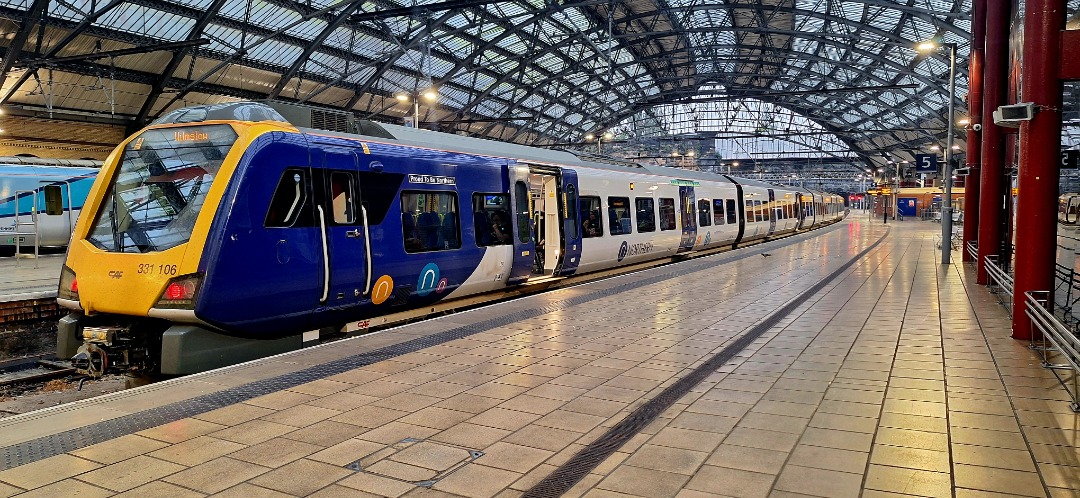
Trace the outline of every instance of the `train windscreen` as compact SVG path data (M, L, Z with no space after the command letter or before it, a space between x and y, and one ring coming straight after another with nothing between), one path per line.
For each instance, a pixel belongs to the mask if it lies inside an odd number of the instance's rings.
M188 241L213 179L238 135L229 125L200 126L146 130L127 144L120 160L120 164L104 197L88 240L103 251L145 253L165 250Z

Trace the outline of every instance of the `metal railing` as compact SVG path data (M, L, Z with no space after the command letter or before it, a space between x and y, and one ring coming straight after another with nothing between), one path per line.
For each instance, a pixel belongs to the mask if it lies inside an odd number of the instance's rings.
M998 294L1005 293L1009 298L1004 300L998 298L1012 314L1012 299L1014 291L1014 281L1013 276L1003 270L999 263L999 255L987 255L985 259L985 265L989 277L988 286L991 293Z
M21 257L21 252L22 240L24 236L34 236L34 267L38 268L40 252L40 235L37 205L37 194L38 190L15 190L14 207L15 212L14 221L14 228L15 258L17 266ZM26 215L20 211L20 200L29 198L31 205L29 213L29 221L24 221ZM24 231L27 227L32 227L32 231Z
M967 252L971 259L977 261L978 255L977 241L973 240L966 243L965 247Z
M1069 392L1072 400L1070 407L1074 412L1080 413L1080 338L1056 319L1052 311L1049 291L1030 291L1025 293L1025 313L1029 318L1033 326L1041 332L1039 341L1033 333L1030 348L1041 352L1043 367L1054 370L1057 377L1056 370L1072 370L1072 389L1066 388ZM1065 363L1050 363L1051 355L1060 360Z

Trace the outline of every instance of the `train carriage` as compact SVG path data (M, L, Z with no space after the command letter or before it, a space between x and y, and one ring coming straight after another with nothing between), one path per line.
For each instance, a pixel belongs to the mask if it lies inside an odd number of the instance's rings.
M89 190L99 170L95 167L84 167L94 161L65 161L77 163L81 166L65 166L42 164L0 164L0 250L12 250L17 246L63 246L67 244ZM59 202L50 212L46 205L45 190L55 190Z
M353 123L359 134L299 128L266 104L240 103L176 110L120 145L91 191L61 275L58 302L74 311L60 322L57 354L71 357L81 371L95 376L111 368L170 374L190 373L300 346L312 331L447 300L733 244L819 225L818 211L799 209L800 191L728 177L624 163L583 160L568 153L387 125ZM295 121L304 121L297 108L275 106Z

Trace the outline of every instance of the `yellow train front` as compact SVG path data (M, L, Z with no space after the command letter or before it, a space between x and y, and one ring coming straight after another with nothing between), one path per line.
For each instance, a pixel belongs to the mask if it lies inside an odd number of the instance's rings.
M195 372L217 364L227 355L233 362L299 346L295 338L260 341L261 347L211 331L217 329L196 316L195 305L207 272L207 249L221 248L217 241L210 241L213 224L222 222L235 207L222 202L231 181L246 153L259 148L266 154L286 154L282 159L306 165L308 157L289 157L285 150L296 129L262 106L225 105L217 117L212 108L178 110L124 142L112 153L91 190L72 237L58 289L58 304L74 311L59 322L58 356L71 359L79 371L96 377L107 370L174 374Z

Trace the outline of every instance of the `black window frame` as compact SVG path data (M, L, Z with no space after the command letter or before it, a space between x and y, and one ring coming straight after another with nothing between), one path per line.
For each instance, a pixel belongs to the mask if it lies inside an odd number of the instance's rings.
M327 171L326 177L326 206L329 212L327 223L333 226L355 226L362 223L359 206L359 199L360 195L358 178L354 171L332 169ZM348 180L347 187L341 192L347 194L344 215L349 218L343 221L338 219L338 213L334 204L335 200L333 188L338 177L344 177Z
M634 229L629 197L615 196L608 196L607 201L609 220L609 229L611 236L632 234ZM628 230L623 230L623 219L628 220ZM616 203L622 203L623 207L621 210L615 207ZM615 217L620 211L625 213L625 217Z
M461 206L458 192L447 190L402 190L398 195L402 220L402 238L405 251L410 254L441 251L457 250L461 248L461 231L460 216ZM413 227L417 231L414 243L410 244L410 239L405 232L405 226L404 219L406 215L413 215L412 210L406 212L405 208L408 204L404 201L406 195L449 195L453 201L453 210L446 213L452 212L454 216L452 239L443 238L447 235L445 218L440 217L437 225L423 228L418 216L428 213L447 214L429 210L418 211L417 219L414 220ZM436 243L430 246L423 242L431 237L432 233L419 233L420 229L435 230ZM416 249L416 242L421 242L420 248ZM449 244L445 242L453 242L457 245ZM442 247L438 247L442 241Z
M697 201L698 221L698 227L708 227L712 225L712 221L713 215L711 207L711 201L708 199L700 199Z
M474 241L478 247L494 247L514 244L513 231L511 215L509 209L512 202L509 194L501 192L472 192L473 211ZM502 229L509 239L499 242L493 217L497 213L501 213L504 220L504 225ZM502 209L489 209L486 202L486 197L503 197ZM480 220L479 214L482 214L483 225L478 224ZM482 243L487 238L491 239L490 243ZM486 238L482 234L487 234Z
M604 236L604 225L602 209L602 199L598 196L578 196L579 207L582 217L582 231L581 229L582 238L595 238ZM596 221L597 227L593 227L585 228L586 222L592 222L588 215L596 213ZM587 209L585 205L588 202L591 206Z
M713 220L713 226L721 226L725 225L726 215L725 200L721 198L716 198L712 200Z
M656 231L657 227L656 203L654 198L650 197L637 197L633 200L635 201L636 228L638 233L651 233ZM643 220L641 213L648 213L648 217ZM643 200L647 204L647 208L642 207Z
M294 228L313 225L310 214L310 176L305 168L291 167L285 169L274 190L268 204L263 226L267 228ZM279 195L284 193L283 186L287 185L286 180L291 176L300 176L300 199L296 200L283 197L279 199ZM280 212L284 208L286 217L280 221L272 221L273 215ZM274 204L283 200L289 207ZM289 193L295 192L295 187Z
M660 231L678 230L678 211L674 198L659 198L657 203L658 205L658 224ZM670 205L670 226L667 226L669 220L664 213L665 203Z

